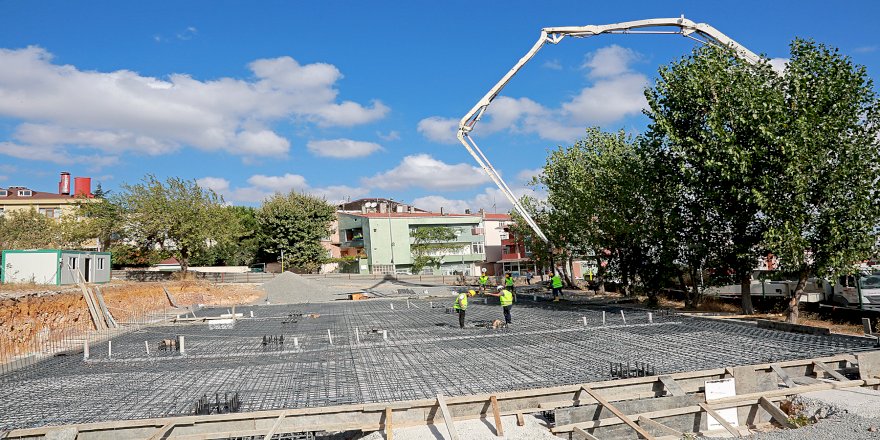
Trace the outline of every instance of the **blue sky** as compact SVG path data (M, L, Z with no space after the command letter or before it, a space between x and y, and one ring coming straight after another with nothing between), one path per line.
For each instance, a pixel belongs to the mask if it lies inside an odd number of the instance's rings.
M681 16L710 24L755 52L778 60L787 57L787 44L798 35L841 48L876 79L880 68L880 40L874 31L880 12L880 1L835 2L808 1L714 2L457 1L429 2L160 1L144 2L0 1L0 186L22 185L45 191L55 190L60 170L91 177L108 189L135 182L148 173L193 179L221 193L231 203L254 205L272 191L304 190L334 200L364 197L394 197L427 209L505 211L510 207L454 138L454 124L534 44L542 27L613 23L648 18ZM573 143L587 125L638 132L645 129L643 89L651 83L659 66L689 53L696 43L676 35L608 35L549 44L505 89L472 135L514 189L524 194L524 182L543 164L547 149Z

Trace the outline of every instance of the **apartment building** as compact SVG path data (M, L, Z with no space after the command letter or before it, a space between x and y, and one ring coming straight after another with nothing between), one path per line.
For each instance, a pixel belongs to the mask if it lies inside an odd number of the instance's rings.
M0 216L15 211L34 209L41 214L54 219L59 219L65 214L72 212L82 199L89 199L93 197L91 190L91 179L87 177L78 177L74 179L74 190L71 194L70 173L61 172L58 192L45 192L37 191L27 187L21 186L0 187Z

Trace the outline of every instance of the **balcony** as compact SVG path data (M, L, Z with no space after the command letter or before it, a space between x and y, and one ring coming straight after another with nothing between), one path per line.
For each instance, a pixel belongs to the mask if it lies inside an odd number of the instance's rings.
M340 248L344 249L349 248L363 248L364 246L364 241L361 237L360 239L355 239L341 242L340 247Z
M523 259L528 257L526 255L522 253L517 252L515 253L503 253L501 257L502 257L501 260L518 260Z

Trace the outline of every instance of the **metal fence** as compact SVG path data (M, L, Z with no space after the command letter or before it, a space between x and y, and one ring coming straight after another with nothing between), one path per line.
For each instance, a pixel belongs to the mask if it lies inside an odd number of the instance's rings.
M217 283L263 283L272 280L277 275L273 273L253 273L249 272L243 273L210 272L198 272L192 271L188 273L197 279L201 279ZM115 270L110 274L113 279L133 281L151 282L152 281L170 281L179 277L179 272L163 271L123 270Z

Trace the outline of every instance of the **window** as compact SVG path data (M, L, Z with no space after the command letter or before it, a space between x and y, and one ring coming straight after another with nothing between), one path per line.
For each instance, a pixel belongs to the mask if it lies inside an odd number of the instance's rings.
M19 190L18 192L18 196L23 197L28 197L32 196L32 191L30 190Z
M8 195L8 191L5 189L0 189L0 197L7 197Z
M77 268L77 257L69 257L68 259L68 263L69 269L74 270L78 269Z
M40 208L39 211L40 214L45 216L49 218L60 218L61 216L61 212L60 208Z
M97 261L97 270L104 270L105 260L105 258L98 258Z
M485 253L484 243L482 242L475 242L473 243L472 244L472 249L471 249L473 254L481 254Z

